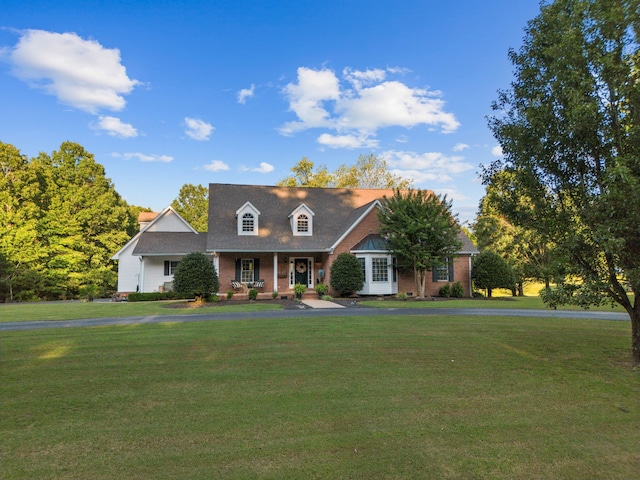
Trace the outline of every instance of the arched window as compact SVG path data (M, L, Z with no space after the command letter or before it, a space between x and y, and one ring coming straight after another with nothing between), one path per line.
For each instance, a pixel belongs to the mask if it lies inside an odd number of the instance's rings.
M242 218L242 232L253 232L254 230L255 225L254 218L253 214L249 213L245 213Z
M300 233L308 233L309 231L309 220L306 214L300 214L297 218L297 232Z

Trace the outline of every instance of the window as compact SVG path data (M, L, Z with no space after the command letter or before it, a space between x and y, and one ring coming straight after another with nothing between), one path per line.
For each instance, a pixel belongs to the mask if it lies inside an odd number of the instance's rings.
M297 219L297 232L300 233L305 233L309 232L309 220L307 216L303 214L300 214Z
M363 276L363 280L366 284L367 280L366 269L366 258L362 257L358 257L358 260L360 264L362 270Z
M372 282L389 282L388 269L388 257L373 257L372 260Z
M180 262L178 261L164 261L164 275L166 276L170 276L174 274Z
M254 230L254 218L253 214L249 213L245 213L242 217L242 232L253 232Z
M442 258L442 264L434 269L434 273L433 277L434 281L441 281L446 282L453 281L452 274L452 259L448 258Z
M241 259L241 274L240 281L246 283L254 281L254 259Z

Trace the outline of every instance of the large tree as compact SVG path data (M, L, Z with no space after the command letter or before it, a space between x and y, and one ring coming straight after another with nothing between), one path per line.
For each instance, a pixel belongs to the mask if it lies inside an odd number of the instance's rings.
M425 288L429 272L442 265L444 260L457 252L461 246L458 236L460 228L451 209L452 203L445 197L440 197L428 191L410 189L405 191L396 190L391 198L384 197L377 215L380 222L379 233L388 240L390 250L397 256L400 267L413 269L419 298L425 298Z
M315 164L305 157L291 168L292 175L281 180L277 185L293 187L295 186L324 188L328 187L345 188L369 188L392 189L405 189L411 187L412 181L390 172L386 159L370 154L359 156L355 165L349 165L343 164L338 167L335 172L329 172L326 166L322 165L314 171Z
M206 232L208 228L208 188L202 185L184 184L180 189L178 196L171 205L191 226L199 232Z
M640 195L640 0L557 0L551 4L542 4L540 15L528 23L522 49L508 53L515 68L515 78L510 88L499 93L489 125L502 148L504 158L483 169L484 184L489 184L504 171L510 178L508 188L513 196L526 198L529 204L524 207L514 201L504 213L513 224L532 229L555 243L567 256L568 278L580 279L579 288L563 289L573 293L565 301L598 303L607 298L623 306L631 318L633 359L640 365Z

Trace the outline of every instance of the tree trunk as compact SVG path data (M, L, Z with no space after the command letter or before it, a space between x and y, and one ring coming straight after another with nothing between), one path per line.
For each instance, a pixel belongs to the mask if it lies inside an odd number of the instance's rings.
M487 288L487 298L491 298L492 296L492 290L491 288Z
M631 319L632 333L632 354L633 358L634 366L640 367L640 309L635 307L632 311L628 312Z

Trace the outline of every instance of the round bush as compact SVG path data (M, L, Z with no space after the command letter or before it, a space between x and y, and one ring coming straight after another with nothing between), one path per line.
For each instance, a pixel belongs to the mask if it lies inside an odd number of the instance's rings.
M330 284L332 288L338 292L341 297L345 297L350 295L363 288L364 282L364 278L361 265L355 256L348 253L341 253L336 259L331 266L330 273Z
M212 294L217 292L219 288L219 282L217 273L214 266L206 255L199 252L187 254L180 262L175 272L173 281L175 293L190 297L207 297Z

